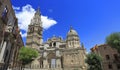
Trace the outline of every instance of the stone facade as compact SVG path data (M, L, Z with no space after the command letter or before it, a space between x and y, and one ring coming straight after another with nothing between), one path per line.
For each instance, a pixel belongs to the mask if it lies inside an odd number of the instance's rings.
M6 70L8 67L9 65L10 67L13 66L14 63L16 63L15 59L16 59L18 55L17 56L19 48L23 46L24 45L21 37L20 32L18 25L18 21L16 17L10 1L11 0L0 0L0 34L1 32L0 37L0 70Z
M82 47L80 43L79 37L76 31L71 27L67 34L67 36L66 40L63 40L62 37L52 36L54 37L50 38L45 42L43 42L42 35L43 29L42 31L43 27L42 29L41 15L39 9L38 9L35 14L28 28L27 37L27 39L26 46L31 48L36 49L38 50L40 54L38 58L37 58L31 63L25 66L31 69L35 69L48 70L87 70L87 65L85 63L86 53L86 51L83 45Z
M95 47L91 48L91 51L101 56L102 58L102 69L105 70L120 70L120 60L119 55L120 55L117 51L116 49L112 48L108 45L107 44L104 44L100 45L96 45Z

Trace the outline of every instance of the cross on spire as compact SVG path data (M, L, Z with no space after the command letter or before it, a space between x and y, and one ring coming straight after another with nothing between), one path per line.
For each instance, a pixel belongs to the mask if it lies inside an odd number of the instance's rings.
M74 27L70 26L70 30L74 29L72 28Z

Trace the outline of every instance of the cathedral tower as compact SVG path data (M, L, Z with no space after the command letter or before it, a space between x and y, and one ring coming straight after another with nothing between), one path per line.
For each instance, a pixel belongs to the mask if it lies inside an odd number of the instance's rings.
M39 47L42 43L43 42L42 35L43 28L42 27L41 14L39 8L38 9L34 15L34 16L31 20L31 22L29 26L28 27L27 37L26 46L29 47L33 48L38 49Z

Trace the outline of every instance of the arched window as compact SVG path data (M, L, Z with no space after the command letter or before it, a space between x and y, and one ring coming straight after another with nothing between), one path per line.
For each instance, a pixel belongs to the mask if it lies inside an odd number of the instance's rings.
M56 46L56 42L54 42L53 45L54 48Z
M32 26L29 31L30 31L30 33L34 32L34 28Z

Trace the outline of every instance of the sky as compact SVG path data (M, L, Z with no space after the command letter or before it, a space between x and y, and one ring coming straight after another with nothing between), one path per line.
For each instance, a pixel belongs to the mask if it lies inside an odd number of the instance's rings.
M80 42L83 43L88 52L90 51L90 48L94 47L96 44L101 45L99 44L104 44L107 36L114 32L120 32L120 0L11 0L11 1L17 17L18 19L19 25L23 39L24 43L26 42L26 34L28 26L30 23L30 21L34 14L36 9L39 7L42 15L41 16L43 24L43 29L44 27L43 34L43 40L45 41L49 38L50 38L54 35L63 37L63 39L66 39L67 34L71 26L77 31L80 38Z

